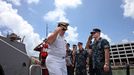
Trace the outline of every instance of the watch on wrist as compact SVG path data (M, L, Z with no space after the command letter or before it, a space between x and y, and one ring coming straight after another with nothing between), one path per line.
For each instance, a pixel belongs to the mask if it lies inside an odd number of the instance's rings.
M105 65L109 66L108 63L105 63Z

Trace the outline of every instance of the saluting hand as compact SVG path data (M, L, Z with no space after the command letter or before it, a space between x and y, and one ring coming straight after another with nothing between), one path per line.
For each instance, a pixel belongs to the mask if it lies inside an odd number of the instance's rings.
M57 27L56 30L60 32L62 31L63 27Z

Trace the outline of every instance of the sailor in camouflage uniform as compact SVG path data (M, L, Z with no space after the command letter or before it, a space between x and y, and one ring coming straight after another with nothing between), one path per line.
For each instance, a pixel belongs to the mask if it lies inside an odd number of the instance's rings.
M87 64L86 60L87 62L88 52L87 51L83 49L82 45L84 44L80 42L78 42L78 48L79 48L77 52L76 50L76 55L75 59L76 57L75 61L76 59L75 63L76 71L76 75L87 75L86 64Z
M90 53L92 57L91 62L92 60L92 66L91 64L92 67L89 72L90 72L90 75L112 75L112 73L110 65L110 55L109 50L110 52L110 47L109 43L106 39L102 39L100 36L100 34L101 30L97 28L95 28L91 33L91 34L94 39L94 40L89 50L90 50Z
M71 58L73 58L72 54L72 50L70 48L70 44L68 42L66 45L66 57L67 69L67 75L73 75L73 71L74 73L73 68L73 59Z

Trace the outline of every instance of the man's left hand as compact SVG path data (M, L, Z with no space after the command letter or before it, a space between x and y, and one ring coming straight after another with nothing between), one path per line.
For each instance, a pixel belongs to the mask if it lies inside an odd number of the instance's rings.
M105 64L104 67L104 71L107 72L108 72L110 67L108 66L110 65Z

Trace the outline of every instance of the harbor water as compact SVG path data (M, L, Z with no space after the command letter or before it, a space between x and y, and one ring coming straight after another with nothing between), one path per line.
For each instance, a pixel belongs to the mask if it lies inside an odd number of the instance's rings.
M113 75L128 75L126 73L126 69L123 69L119 70L112 70ZM134 75L134 69L130 69L130 75Z

